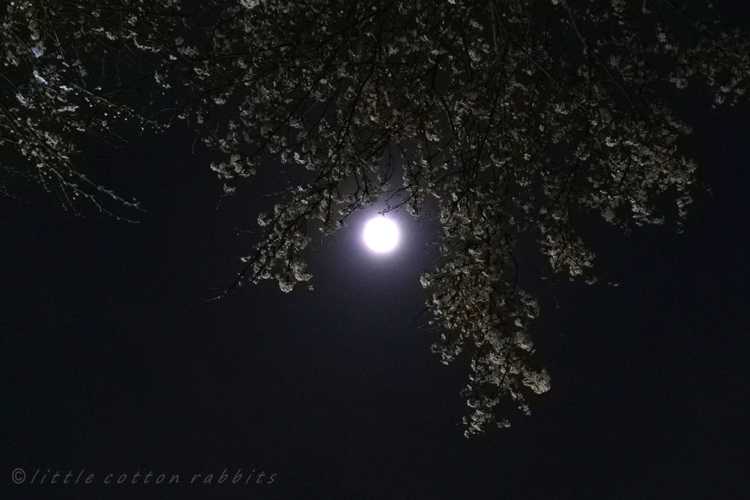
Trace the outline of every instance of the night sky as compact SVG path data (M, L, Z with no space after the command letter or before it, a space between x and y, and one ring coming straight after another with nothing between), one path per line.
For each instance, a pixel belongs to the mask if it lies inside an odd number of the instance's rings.
M308 255L315 291L298 288L286 295L272 281L241 289L222 300L208 301L232 281L257 234L256 214L275 203L267 193L281 187L270 166L251 187L219 203L221 190L201 147L190 153L194 135L178 128L165 138L134 143L122 158L96 161L97 177L122 194L139 198L147 209L134 225L90 212L83 218L62 210L52 197L20 186L21 201L0 196L0 450L2 499L261 499L747 498L749 488L750 308L750 171L750 116L745 109L702 110L687 104L681 111L695 126L686 150L696 159L712 193L699 192L683 234L673 226L640 228L628 236L585 214L579 219L597 256L599 276L620 286L558 282L553 294L548 284L533 279L535 260L527 270L529 287L541 297L542 315L534 325L538 357L552 374L552 391L530 399L532 416L513 419L511 428L467 440L461 420L468 410L460 393L468 373L465 361L446 367L429 351L438 334L425 328L424 300L418 274L434 265L434 222L418 223L402 212L395 214L404 233L404 243L390 256L375 258L359 242L363 222L383 206L356 213L345 229L311 246ZM179 484L153 484L158 474L179 475ZM24 484L14 485L11 475L19 467L28 475ZM79 484L60 484L69 471L72 483L83 469Z

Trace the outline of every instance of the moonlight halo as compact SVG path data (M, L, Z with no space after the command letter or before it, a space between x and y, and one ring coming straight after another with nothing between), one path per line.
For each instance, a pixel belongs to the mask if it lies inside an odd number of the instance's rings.
M368 221L363 232L363 238L365 243L372 251L380 253L390 251L394 249L398 243L399 237L399 230L395 223L390 219L380 216Z

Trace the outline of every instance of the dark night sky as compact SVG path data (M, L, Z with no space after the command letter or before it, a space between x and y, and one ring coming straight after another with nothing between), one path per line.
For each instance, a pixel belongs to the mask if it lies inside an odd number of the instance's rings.
M177 133L148 147L153 153L106 162L108 184L142 200L148 210L135 225L93 215L83 218L61 211L54 201L31 191L24 202L0 197L0 415L2 471L0 499L179 499L588 498L739 498L747 496L750 434L747 415L750 392L750 286L750 174L750 118L745 110L687 111L696 129L689 146L714 194L700 194L683 235L672 226L644 228L627 237L594 220L584 219L585 230L597 255L600 274L620 286L559 284L556 307L548 289L541 288L543 312L535 327L539 357L554 376L552 392L531 399L532 416L515 420L513 427L471 440L463 438L465 365L444 367L428 349L436 334L420 328L425 297L417 279L421 270L430 267L434 254L424 248L433 228L397 213L408 239L391 258L375 259L360 247L359 234L365 213L357 214L348 227L313 247L309 257L315 289L284 294L271 282L244 289L223 300L205 303L231 280L254 236L236 229L256 230L255 217L273 201L263 196L267 180L217 205L220 190L202 151L190 154L191 135ZM11 472L18 467L27 472L95 473L93 485L12 484ZM274 484L187 484L193 474L219 474L276 473ZM105 475L179 474L181 484L100 484Z

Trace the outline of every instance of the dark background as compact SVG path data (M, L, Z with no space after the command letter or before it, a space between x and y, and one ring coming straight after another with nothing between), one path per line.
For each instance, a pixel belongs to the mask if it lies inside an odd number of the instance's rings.
M284 294L271 282L244 288L224 300L206 302L232 281L255 236L257 212L273 206L274 172L262 173L257 185L218 204L221 192L203 151L190 152L193 136L178 129L166 138L132 146L140 155L100 162L98 176L121 193L138 197L147 209L135 225L94 214L78 218L42 194L23 191L23 201L0 197L0 400L1 458L0 498L120 499L145 498L289 499L416 498L744 498L748 495L750 367L749 306L750 204L750 117L744 109L706 110L706 101L696 98L680 104L696 130L685 148L698 162L712 193L699 192L683 235L674 226L641 228L628 237L592 218L580 221L597 255L600 276L620 286L558 283L554 295L548 285L531 284L542 296L542 317L534 324L539 357L552 373L552 392L531 399L532 416L514 420L511 428L469 440L463 437L465 363L445 368L429 350L437 334L424 328L424 295L417 276L434 263L433 226L397 213L406 240L393 255L376 259L360 246L361 223L377 209L357 213L347 228L312 246L308 254L315 288ZM180 484L100 484L106 474L135 474L180 474ZM94 485L47 484L53 472L81 471L95 474ZM275 476L274 484L243 484L252 470ZM193 474L214 474L214 485L187 484ZM24 468L27 484L13 485L11 471ZM36 469L49 474L45 484L28 484ZM228 484L240 468L242 484ZM216 485L225 468L230 479Z

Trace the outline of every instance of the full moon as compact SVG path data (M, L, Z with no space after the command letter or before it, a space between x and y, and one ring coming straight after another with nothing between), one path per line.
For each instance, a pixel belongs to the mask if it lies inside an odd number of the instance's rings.
M399 233L397 226L392 220L380 216L369 220L365 227L363 236L365 242L370 249L376 252L386 252L394 249L398 243Z

